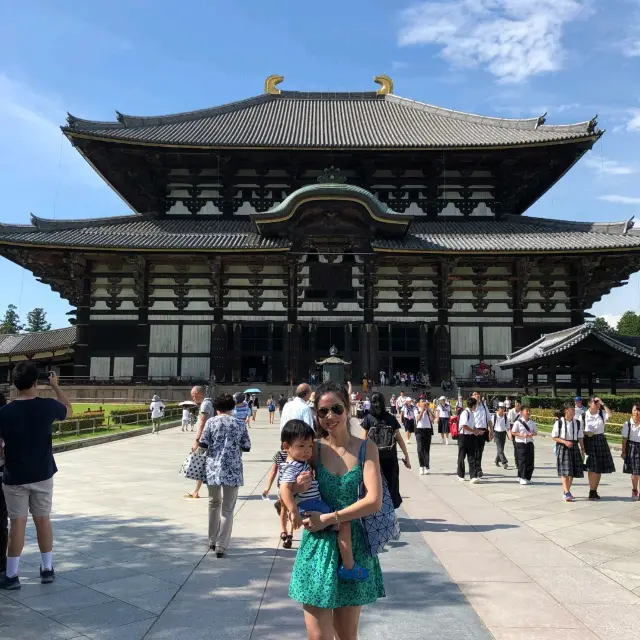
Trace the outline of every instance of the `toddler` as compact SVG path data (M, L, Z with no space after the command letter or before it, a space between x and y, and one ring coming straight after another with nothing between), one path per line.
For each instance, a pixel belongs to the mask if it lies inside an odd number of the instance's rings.
M312 480L310 488L304 492L294 495L293 488L297 478L301 473L313 471L308 462L312 458L315 444L315 433L309 425L300 420L290 420L284 426L281 433L282 446L287 455L287 463L282 469L280 480L280 492L282 503L289 510L294 529L300 528L302 521L302 516L307 513L314 512L325 514L335 511L322 500L317 480ZM355 561L353 553L350 522L345 522L337 526L337 534L342 563L338 572L338 578L345 580L365 581L368 577L368 570L358 565Z
M282 469L287 465L287 453L281 449L273 456L272 465L267 484L262 494L263 499L266 499L275 480L277 480L277 487L280 488L281 476ZM274 504L280 518L281 528L281 533L280 537L283 543L283 548L290 549L292 546L293 535L292 537L293 527L288 518L289 514L288 510L282 503L279 495L277 500Z

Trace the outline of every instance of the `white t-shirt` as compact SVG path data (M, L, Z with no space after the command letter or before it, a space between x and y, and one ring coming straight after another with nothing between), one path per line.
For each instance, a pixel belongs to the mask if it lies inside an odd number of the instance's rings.
M517 411L515 407L509 410L508 415L508 419L510 424L513 424L519 416L519 412Z
M402 409L402 414L406 419L415 421L417 416L417 408L411 405L404 405Z
M504 413L502 417L497 414L495 414L493 419L494 427L494 432L506 432L509 427L509 421L507 415Z
M471 431L475 426L475 419L474 412L467 408L468 409L464 409L460 415L459 424L459 431L464 434L469 435L474 435ZM468 426L468 429L463 428Z
M436 405L436 414L438 419L443 418L449 418L451 411L451 406L446 402L444 406L439 404Z
M151 419L157 419L162 418L164 414L165 406L161 401L155 401L151 403L151 404L149 409L151 413Z
M506 398L504 402L505 409L507 410L511 408L511 403L510 399Z
M596 435L599 434L604 434L605 430L605 423L607 422L608 418L605 411L603 409L601 418L600 412L593 414L589 411L586 411L583 417L584 423L584 432Z
M474 413L474 419L476 428L484 430L488 428L489 423L491 422L491 418L488 409L484 403L479 403Z
M191 413L190 413L189 409L183 409L182 417L182 421L185 422L189 422L190 420Z
M297 397L287 403L283 409L281 416L280 426L281 430L288 421L294 419L302 420L304 422L314 429L314 421L312 409L301 398Z
M433 425L429 413L429 408L425 406L425 410L423 414L421 419L417 422L417 428L422 429L433 429Z
M396 406L399 412L402 410L407 399L406 396L399 396L396 401Z
M533 440L524 437L531 434L537 434L538 432L536 423L532 420L525 421L523 417L519 417L514 423L511 430L515 437L515 443L525 443Z
M635 423L629 420L624 423L621 434L623 438L625 438L631 441L640 443L640 423Z

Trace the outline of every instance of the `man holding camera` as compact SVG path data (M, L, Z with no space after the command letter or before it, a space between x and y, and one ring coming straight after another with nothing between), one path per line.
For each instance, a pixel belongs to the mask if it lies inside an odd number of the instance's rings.
M25 361L17 363L13 372L13 382L18 392L18 398L0 410L0 436L5 442L5 464L2 487L6 501L10 524L6 574L0 578L0 589L15 590L21 587L19 577L19 564L24 544L26 526L29 512L33 516L41 557L40 577L43 584L53 583L55 576L52 559L53 534L50 519L53 488L53 476L57 471L52 448L52 425L54 421L65 419L72 412L70 400L59 387L56 373L48 373L48 382L56 395L57 399L38 397L38 371L34 363Z

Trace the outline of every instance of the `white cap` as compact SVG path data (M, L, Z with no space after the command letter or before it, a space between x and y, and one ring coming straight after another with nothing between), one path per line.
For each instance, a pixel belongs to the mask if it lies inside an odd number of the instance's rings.
M446 397L444 396L442 396L438 399L441 400L446 400Z
M505 403L503 402L499 402L498 405L498 407L504 407L505 405Z

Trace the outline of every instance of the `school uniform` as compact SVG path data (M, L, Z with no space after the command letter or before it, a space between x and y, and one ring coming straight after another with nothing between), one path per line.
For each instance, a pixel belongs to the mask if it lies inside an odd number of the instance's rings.
M468 459L469 473L470 479L477 478L476 459L476 445L477 437L469 431L474 428L475 422L474 413L468 408L462 411L459 418L458 458L457 471L458 477L464 479L465 475L465 458Z
M495 461L496 465L502 464L506 469L508 465L508 460L504 452L504 449L507 437L507 433L510 427L507 415L500 416L495 413L493 420L494 438L496 445L497 452L496 454Z
M481 429L482 433L476 436L476 469L479 477L482 477L483 473L482 468L482 461L485 445L487 441L487 432L491 418L489 411L485 403L479 403L474 413L475 429Z
M439 404L436 407L436 414L438 418L438 433L443 434L449 434L449 420L451 412L451 407L447 402L444 406Z
M405 432L410 433L415 433L417 410L415 407L409 405L405 405L402 409L402 413Z
M508 415L509 427L509 431L511 431L511 428L520 415L520 414L514 407L509 410ZM516 445L515 438L511 437L514 453L514 460L517 471L518 465L518 454Z
M627 439L623 472L637 476L640 476L640 423L633 423L630 419L623 424L622 433L622 437Z
M584 439L584 429L582 420L575 418L570 421L566 421L564 417L555 421L552 431L552 438L558 438L573 442L573 447L568 447L562 443L557 443L557 471L559 477L583 478L584 476L582 455L580 450L579 441Z
M430 449L434 431L430 413L428 408L425 408L422 418L417 422L415 435L416 437L417 450L420 468L430 469Z
M537 434L537 424L532 420L525 421L523 417L519 416L514 423L511 430L513 435L518 453L518 477L522 480L530 481L532 477L535 465L534 442L525 436L530 434Z
M583 417L584 421L585 447L587 457L585 466L587 471L599 474L607 474L615 472L615 467L612 455L608 443L604 434L605 430L605 425L608 419L606 412L602 411L593 414L587 410Z

